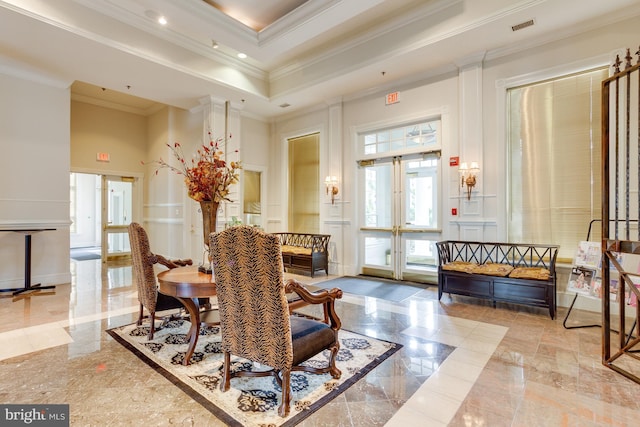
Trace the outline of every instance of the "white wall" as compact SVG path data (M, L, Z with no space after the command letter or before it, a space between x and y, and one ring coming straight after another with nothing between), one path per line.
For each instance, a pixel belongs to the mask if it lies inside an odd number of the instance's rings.
M565 40L531 48L504 58L490 58L485 61L483 89L484 95L484 141L483 145L485 165L482 177L489 190L497 195L496 204L497 222L499 226L498 236L502 239L507 239L506 225L508 220L507 209L506 150L506 90L511 87L544 80L549 78L609 65L614 61L617 52L623 57L628 46L634 53L639 43L638 18L633 18L625 21L595 29ZM558 280L558 305L567 306L574 294L566 294L568 275L566 268L561 267L558 272L560 276ZM581 297L576 308L599 310L600 301L590 301ZM584 224L584 235L586 236L589 224ZM497 171L492 174L485 171Z
M188 236L189 230L184 219L189 217L189 209L184 207L188 200L182 178L168 169L158 169L158 165L150 162L162 159L173 165L178 164L167 144L182 143L185 153L190 153L192 149L192 144L188 142L191 138L187 127L189 112L171 107L166 107L147 118L147 133L148 137L145 155L146 166L145 175L143 217L142 223L148 233L152 250L156 253L172 258L180 258L193 257L188 248L188 244L185 240Z
M478 67L460 62L458 70L412 82L388 86L372 94L350 94L342 100L318 100L317 109L275 120L269 124L240 116L238 109L234 110L232 127L239 146L240 156L245 162L267 167L266 231L280 231L286 228L287 161L286 138L320 131L321 176L337 173L341 181L340 197L335 205L322 198L321 203L321 231L332 233L332 273L353 274L357 261L357 174L353 131L435 114L446 118L443 129L443 238L457 238L473 228L485 240L505 240L507 215L506 187L505 108L504 96L507 85L534 81L607 63L617 50L638 45L637 17L614 25L605 26L565 40L502 55L479 56ZM0 159L0 223L3 228L52 226L59 230L34 236L33 280L46 283L69 282L68 177L70 166L70 99L68 85L45 84L0 74L0 144L4 151ZM160 249L167 249L167 255L185 256L195 239L197 215L179 177L154 176L152 166L145 169L145 219L154 230L152 237ZM199 143L204 121L201 111L187 112L168 109L149 118L144 156L129 156L132 163L170 155L164 145L184 138L186 151ZM23 236L16 233L0 233L0 286L7 287L23 283ZM481 172L473 206L460 198L456 170L448 167L448 157L467 154L481 156ZM384 106L384 94L396 90L402 94L400 104ZM458 206L462 215L452 218L450 208ZM213 112L213 123L218 129L220 113Z
M56 230L34 234L32 238L32 256L31 275L32 283L57 284L70 283L69 242L69 224L70 94L68 85L61 83L57 86L22 79L0 73L0 146L2 151L0 165L0 229L43 228L56 228ZM24 235L14 232L1 232L0 237L0 288L22 287L24 281Z
M321 201L320 231L331 235L331 274L357 274L358 247L357 242L359 223L357 215L358 194L356 190L358 173L355 134L364 130L373 129L419 118L443 117L443 159L458 152L458 80L456 74L448 74L438 78L421 81L417 83L395 87L389 91L400 90L401 102L389 106L385 105L384 92L345 101L336 101L305 114L277 120L274 126L271 154L269 197L270 208L269 231L279 231L286 228L286 201L287 187L286 139L314 131L321 132L320 142L321 176L336 175L340 182L340 195L333 206L324 196ZM448 165L444 170L444 209L449 210L450 203L458 203L457 185L453 200L449 200ZM457 184L457 169L453 178Z
M489 58L485 61L483 89L484 97L483 107L484 111L484 158L489 162L484 170L496 170L498 173L482 176L490 189L498 195L497 210L500 214L497 221L501 225L499 236L506 238L506 179L506 172L503 166L506 161L506 90L511 87L607 65L611 63L619 50L638 45L638 20L636 18L593 30L565 40L525 50L503 58ZM585 235L589 225L585 224Z
M329 162L327 145L328 141L329 109L323 105L316 110L289 118L284 118L273 122L271 130L271 139L269 147L269 166L267 194L268 214L265 226L267 232L279 232L288 230L288 196L289 192L288 183L288 139L313 133L320 132L320 178L328 175L328 166ZM320 200L320 233L325 233L324 220L326 200Z
M237 136L241 139L240 157L242 158L243 169L261 172L261 224L264 229L267 223L266 219L269 215L269 207L268 202L270 198L267 191L269 180L269 163L270 155L269 150L270 128L269 123L252 117L241 116L241 134ZM245 195L241 192L243 201ZM242 188L242 182L239 187Z
M357 173L354 135L358 131L401 122L411 118L438 115L443 117L442 161L443 169L443 239L473 238L486 241L508 240L505 224L508 219L506 192L506 111L505 98L507 86L537 81L607 64L621 48L638 46L637 17L617 24L604 26L564 40L511 52L493 53L486 57L481 51L475 58L460 58L457 70L409 83L393 85L365 96L351 95L343 101L319 103L316 110L275 120L272 130L269 193L271 232L285 225L286 181L286 154L282 143L288 137L314 129L321 131L321 170L326 171L338 167L341 181L340 198L334 207L325 203L321 219L321 230L331 234L335 252L331 254L334 273L357 274ZM448 161L451 156L459 156L461 161L479 161L481 169L477 186L471 201L462 196L459 189L457 167L448 167ZM384 95L393 91L400 91L400 103L389 106L384 105ZM336 131L340 134L341 150L335 150ZM332 113L338 104L339 121ZM459 214L453 217L451 211L455 206ZM564 284L559 283L559 289L564 290Z

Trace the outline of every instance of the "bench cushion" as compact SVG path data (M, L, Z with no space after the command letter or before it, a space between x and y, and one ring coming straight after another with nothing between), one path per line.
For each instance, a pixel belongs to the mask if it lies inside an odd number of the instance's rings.
M297 246L283 245L281 248L282 253L287 253L299 255L311 255L312 253L312 249L310 248L301 247Z
M455 261L444 264L442 267L443 270L455 271L469 273L473 273L475 269L478 265L476 263L461 261Z
M509 277L514 278L532 279L541 280L548 280L551 272L547 269L539 267L516 267L509 275Z
M476 274L481 274L495 276L505 277L511 273L514 268L513 266L507 264L493 263L487 263L476 267L472 272Z

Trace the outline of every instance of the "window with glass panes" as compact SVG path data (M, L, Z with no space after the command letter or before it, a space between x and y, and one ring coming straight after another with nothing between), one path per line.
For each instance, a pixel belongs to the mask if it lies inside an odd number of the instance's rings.
M403 126L379 130L372 132L363 134L363 141L364 155L372 155L384 153L408 151L413 152L423 147L427 148L437 146L438 142L439 120L430 120Z

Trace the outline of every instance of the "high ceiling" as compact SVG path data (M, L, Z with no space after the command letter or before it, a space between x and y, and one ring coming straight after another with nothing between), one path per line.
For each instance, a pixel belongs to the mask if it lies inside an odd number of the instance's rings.
M73 97L124 107L145 115L161 103L189 109L199 106L199 100L207 96L230 101L247 113L264 118L270 118L307 108L317 103L398 88L407 83L455 70L466 63L496 58L623 19L640 16L640 0L226 0L17 0L0 0L0 71L65 87L78 80L73 87ZM535 24L514 32L511 27L531 20ZM157 22L159 17L166 17L166 26ZM121 93L136 97L132 99L121 98ZM237 58L238 53L246 53L247 59Z
M207 3L215 7L222 12L241 23L258 32L297 9L302 7L308 0L276 0L272 1L250 0L243 0L239 1L233 0L203 0Z

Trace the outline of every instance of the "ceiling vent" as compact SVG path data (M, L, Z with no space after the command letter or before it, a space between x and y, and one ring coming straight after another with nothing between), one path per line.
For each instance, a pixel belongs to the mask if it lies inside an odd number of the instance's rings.
M532 19L527 21L514 25L511 27L513 32L520 30L534 25L534 20Z
M281 108L285 108L290 107L290 104L288 103L282 103L284 104L280 104L279 107Z

